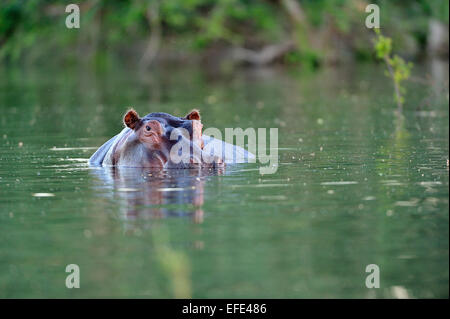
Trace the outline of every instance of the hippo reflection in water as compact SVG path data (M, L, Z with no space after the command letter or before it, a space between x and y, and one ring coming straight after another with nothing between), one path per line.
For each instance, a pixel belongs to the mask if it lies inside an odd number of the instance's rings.
M254 158L253 154L238 146L233 145L202 134L202 125L199 110L193 110L184 117L178 117L165 113L150 113L141 119L135 110L131 109L125 114L123 121L126 127L117 135L113 137L101 146L89 159L89 165L96 166L134 167L165 168L222 167L227 163L242 163Z
M97 194L114 202L115 211L118 213L117 217L124 222L124 226L128 229L138 226L150 226L146 223L141 225L141 221L172 217L191 217L195 223L201 223L203 219L204 187L206 177L222 175L225 168L217 168L213 170L171 169L135 168L123 167L107 167L99 169L94 169L90 171L94 178L94 186ZM138 222L135 226L134 221Z

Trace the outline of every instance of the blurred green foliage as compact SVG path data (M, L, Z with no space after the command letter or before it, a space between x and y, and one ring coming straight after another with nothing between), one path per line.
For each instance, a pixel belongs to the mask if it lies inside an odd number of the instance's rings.
M374 42L375 51L378 58L384 61L388 69L386 75L393 80L394 86L394 98L399 108L403 107L404 101L404 95L406 94L406 90L403 86L402 83L410 77L411 70L414 65L410 62L408 63L403 59L397 55L392 55L392 39L388 37L382 35L380 29L375 29L376 34L377 36Z
M215 0L106 0L92 0L78 1L81 11L81 29L65 29L65 6L70 2L61 0L1 0L0 5L0 59L16 62L25 56L33 61L38 58L46 58L50 55L76 59L82 55L94 56L105 54L116 54L121 51L134 49L138 53L157 25L161 31L161 47L177 52L200 54L214 48L242 47L257 50L267 45L292 40L296 43L295 49L285 54L284 63L320 63L336 55L342 46L335 45L336 41L343 44L348 51L358 58L372 57L371 52L370 34L364 25L366 1L362 0ZM417 0L413 1L399 0L394 1L378 0L373 2L380 6L382 27L393 39L400 52L410 53L419 48L425 48L429 19L436 19L448 24L448 12L449 4L447 0Z

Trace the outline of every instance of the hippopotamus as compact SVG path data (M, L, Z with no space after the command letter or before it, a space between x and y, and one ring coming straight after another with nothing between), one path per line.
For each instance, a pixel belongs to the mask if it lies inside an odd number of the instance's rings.
M253 154L240 147L225 142L203 134L200 113L196 108L183 117L179 117L160 112L150 113L141 118L134 109L129 109L123 117L124 129L106 142L89 158L89 165L96 166L132 167L163 168L185 168L204 167L209 168L224 167L226 163L241 163L254 158Z

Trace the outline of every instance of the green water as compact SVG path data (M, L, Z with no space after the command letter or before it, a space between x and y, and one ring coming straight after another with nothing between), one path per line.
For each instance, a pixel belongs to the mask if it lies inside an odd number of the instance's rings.
M297 298L420 298L449 297L449 170L447 164L449 148L448 64L416 67L416 75L434 82L433 87L416 81L410 84L405 110L399 115L392 101L392 88L380 67L358 66L323 70L312 75L288 70L246 70L221 76L189 68L140 73L125 69L92 70L86 67L61 69L0 67L0 298L42 297L79 298L83 297L194 298L252 297ZM141 114L162 110L180 116L195 107L201 109L205 128L248 127L279 127L279 168L274 175L259 175L259 163L230 166L221 172L121 170L117 172L88 168L87 160L97 147L122 129L121 118L128 106L134 106ZM65 285L67 264L77 264L80 268L80 289L68 289ZM378 264L380 271L380 289L368 289L365 285L367 264Z

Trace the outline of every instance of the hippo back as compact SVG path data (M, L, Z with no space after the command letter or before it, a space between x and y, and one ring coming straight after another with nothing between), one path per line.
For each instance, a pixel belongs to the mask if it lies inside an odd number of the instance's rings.
M111 154L114 147L121 139L125 134L131 130L130 128L124 128L121 132L110 139L106 142L90 157L89 161L89 165L94 166L102 166L106 156Z
M230 144L226 142L206 135L202 135L204 146L203 150L210 154L222 155L222 157L225 163L230 164L246 163L251 162L255 160L255 155L252 153L239 146Z

